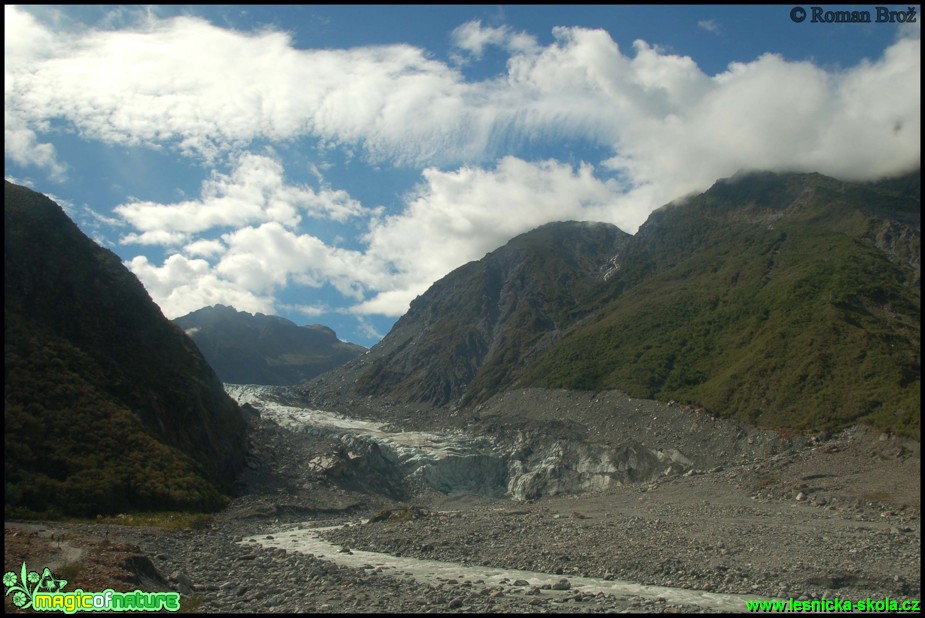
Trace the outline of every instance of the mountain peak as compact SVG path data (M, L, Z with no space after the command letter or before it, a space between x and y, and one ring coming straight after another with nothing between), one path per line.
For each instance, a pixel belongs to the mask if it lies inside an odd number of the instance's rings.
M503 386L512 384L529 361L561 336L566 325L582 315L581 300L602 280L614 255L618 254L630 236L611 224L567 221L547 224L517 237L478 260L462 266L440 280L412 302L408 312L396 324L390 333L365 356L337 371L349 372L359 395L383 395L403 401L441 405L481 401Z
M189 333L223 382L241 384L289 385L312 378L355 357L366 350L364 347L339 341L333 329L320 325L297 326L289 320L280 316L237 311L230 307L218 305L198 310L173 321Z

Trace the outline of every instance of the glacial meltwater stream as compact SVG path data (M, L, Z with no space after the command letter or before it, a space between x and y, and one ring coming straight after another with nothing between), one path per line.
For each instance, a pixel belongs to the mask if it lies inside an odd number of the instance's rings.
M346 418L337 414L287 405L278 401L273 387L225 384L227 392L242 405L246 403L258 409L263 417L295 431L305 431L336 437L350 447L359 450L374 448L405 475L442 490L464 491L469 490L512 496L510 488L516 486L516 478L512 478L512 470L525 474L523 462L510 462L510 453L487 439L469 436L459 432L440 434L409 431L391 431L386 424ZM420 559L352 549L348 552L341 547L321 538L320 533L328 529L310 521L296 524L279 524L259 534L242 539L241 543L310 554L350 568L376 568L397 577L408 577L434 586L448 579L483 581L485 586L511 586L511 581L526 580L531 588L555 584L562 579L561 575ZM670 604L697 606L709 611L745 612L745 601L764 598L639 584L627 581L569 576L570 592L656 599L660 597ZM558 594L554 589L543 593Z
M256 544L269 548L281 548L289 552L299 552L334 562L339 565L359 569L376 568L396 577L409 577L421 583L437 585L450 579L475 581L482 580L485 586L511 586L512 581L525 580L530 584L524 587L524 594L531 587L553 586L563 579L561 575L412 558L352 549L347 553L339 546L322 539L319 534L333 527L312 527L312 521L299 524L280 525L260 534L244 538L241 545ZM720 594L703 591L638 584L627 581L571 576L567 578L570 585L568 593L606 594L621 598L635 597L653 599L662 598L668 604L696 606L714 612L745 612L746 601L766 598L747 595ZM566 591L544 590L544 594L565 594Z

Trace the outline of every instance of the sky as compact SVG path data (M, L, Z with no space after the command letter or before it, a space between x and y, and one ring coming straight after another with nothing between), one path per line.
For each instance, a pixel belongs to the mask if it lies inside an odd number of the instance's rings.
M921 167L920 6L828 6L436 5L430 6L180 5L82 6L5 6L5 178L51 196L89 237L119 256L171 320L215 303L333 328L340 339L367 346L377 343L416 298L440 278L541 224L563 220L605 221L634 234L652 211L743 170L818 172L847 180L872 180ZM850 10L870 23L843 23Z

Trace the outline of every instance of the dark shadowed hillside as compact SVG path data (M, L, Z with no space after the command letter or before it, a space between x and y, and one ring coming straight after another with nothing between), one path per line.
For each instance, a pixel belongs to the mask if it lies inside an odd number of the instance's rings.
M353 358L366 351L365 347L340 341L333 330L320 325L298 326L285 318L236 311L234 308L218 305L198 310L173 321L190 335L218 376L224 383L245 384L290 385L312 378Z
M631 237L608 225L553 223L521 236L477 262L466 264L432 286L368 355L312 384L309 393L346 392L408 402L463 405L481 401L514 385L581 390L620 389L639 397L681 401L706 408L712 413L768 426L810 430L863 422L918 438L920 400L920 183L918 173L870 184L843 182L816 174L744 174L718 183L707 192L661 208Z
M134 510L213 509L221 505L245 457L245 433L242 415L192 341L164 317L139 282L112 253L89 240L54 202L37 192L6 182L4 203L5 377L5 505L7 514L39 513L89 516Z

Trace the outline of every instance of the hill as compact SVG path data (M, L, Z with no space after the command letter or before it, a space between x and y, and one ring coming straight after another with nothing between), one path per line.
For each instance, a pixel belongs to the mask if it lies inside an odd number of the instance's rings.
M811 431L862 422L918 439L920 406L920 178L918 173L875 183L846 183L817 174L752 173L717 182L709 191L662 207L632 237L607 224L554 223L526 233L481 260L463 266L433 285L369 354L310 384L306 392L322 398L364 396L404 403L463 406L479 403L509 388L536 387L594 391L620 388L633 396L683 402L764 427Z
M900 434L918 437L920 408L920 193L907 177L891 183L853 184L814 174L752 174L719 182L704 194L655 212L638 232L617 276L602 285L601 296L610 299L587 323L574 327L563 341L532 366L521 383L547 387L592 390L619 388L634 396L694 403L718 415L749 421L762 426L810 430L864 422Z
M231 307L218 305L201 309L173 321L193 339L222 382L240 384L289 385L313 378L367 351L365 347L340 341L333 330L321 325L298 326L285 318L237 311Z
M343 380L354 385L358 396L386 396L393 400L441 406L481 401L511 385L531 361L543 353L572 324L586 313L582 304L609 267L612 258L630 237L610 224L565 222L543 226L510 242L476 262L472 262L453 271L412 302L408 312L395 325L388 335L366 355L333 372L327 384L341 390Z
M222 506L244 461L246 436L243 416L190 338L165 318L140 283L113 253L100 247L84 235L57 204L37 192L6 182L4 205L5 376L4 385L5 429L5 513L18 516L34 514L84 516L146 510L210 510Z

